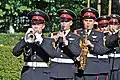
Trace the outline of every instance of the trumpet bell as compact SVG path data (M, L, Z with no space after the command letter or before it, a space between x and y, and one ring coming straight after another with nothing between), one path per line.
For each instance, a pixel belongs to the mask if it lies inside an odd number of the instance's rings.
M29 32L26 36L25 34L25 38L26 42L31 43L35 42L36 37L35 36L32 32Z

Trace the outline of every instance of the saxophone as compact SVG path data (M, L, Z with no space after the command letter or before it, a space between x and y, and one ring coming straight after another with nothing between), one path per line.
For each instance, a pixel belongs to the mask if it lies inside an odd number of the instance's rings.
M78 63L78 68L79 70L83 70L84 72L87 62L87 55L89 52L88 47L84 45L82 45L86 42L84 41L88 39L88 32L86 28L85 31L85 32L83 36L82 44L80 44L82 48L82 50L81 54L77 57L77 62L78 60L77 65Z

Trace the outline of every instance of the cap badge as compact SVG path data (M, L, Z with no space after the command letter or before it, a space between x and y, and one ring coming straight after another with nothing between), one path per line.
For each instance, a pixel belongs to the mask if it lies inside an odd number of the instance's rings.
M91 9L88 9L88 11L91 11Z
M103 16L103 18L106 18L106 16Z
M65 12L67 12L67 10L62 11Z
M116 15L113 15L113 17L116 17Z
M39 14L38 10L37 12L36 10L35 14Z

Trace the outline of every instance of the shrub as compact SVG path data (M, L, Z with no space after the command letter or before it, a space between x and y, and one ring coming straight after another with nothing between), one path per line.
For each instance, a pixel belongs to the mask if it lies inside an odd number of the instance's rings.
M14 46L23 36L24 38L24 33L20 33L10 34L6 34L2 33L1 35L0 33L0 45L9 46ZM44 33L45 36L47 36L51 33Z
M17 33L15 34L0 34L0 44L6 46L13 46L19 41L21 37L23 37L24 34L22 33L18 33L20 34Z
M21 68L22 70L23 57L21 56L17 58L13 56L11 52L12 52L12 47L8 46L0 46L0 80L19 80L20 76Z

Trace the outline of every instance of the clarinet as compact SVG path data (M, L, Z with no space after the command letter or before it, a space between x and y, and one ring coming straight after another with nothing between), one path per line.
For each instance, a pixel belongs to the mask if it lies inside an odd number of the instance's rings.
M56 45L57 49L57 53L59 50L60 45L64 44L63 43L63 37L59 37L57 41L57 47ZM61 26L60 28L60 32L65 32L64 27L65 26Z

